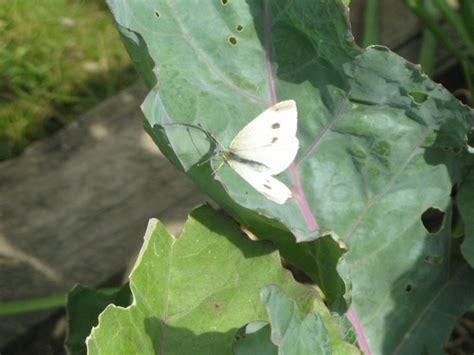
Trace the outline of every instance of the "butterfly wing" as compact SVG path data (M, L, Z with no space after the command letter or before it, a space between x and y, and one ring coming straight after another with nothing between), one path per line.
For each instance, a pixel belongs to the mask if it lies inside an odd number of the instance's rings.
M275 175L283 171L291 164L295 157L299 147L299 143L296 137L297 123L297 112L295 100L289 100L280 102L266 110L245 126L236 136L232 141L228 150L241 159L241 161L257 162L261 165L255 169L268 175Z
M227 162L238 174L254 188L267 198L279 204L285 203L288 198L291 198L292 194L287 186L278 180L269 175L260 172L256 170L249 165L229 158Z

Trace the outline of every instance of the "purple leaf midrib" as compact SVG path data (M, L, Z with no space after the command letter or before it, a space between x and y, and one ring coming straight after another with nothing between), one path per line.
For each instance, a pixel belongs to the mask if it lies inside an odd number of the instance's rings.
M310 231L317 231L319 227L313 214L310 208L307 200L298 174L297 167L295 164L291 164L289 168L290 176L294 187L293 196L297 202L302 216L305 221L307 226ZM277 102L277 98L274 80L272 73L272 66L270 56L270 32L271 28L269 14L268 0L264 0L263 18L264 50L264 59L266 72L267 82L272 104L274 106Z
M293 195L298 204L302 216L305 221L307 226L310 231L315 231L319 229L317 222L310 208L304 192L298 172L298 166L294 163L288 168L294 188ZM272 73L272 66L270 56L270 32L271 28L269 16L269 11L268 0L264 0L263 21L264 56L267 81L272 103L273 105L277 103L277 98L274 80ZM365 337L363 329L361 324L352 308L349 308L348 313L348 318L354 329L359 344L366 355L371 355L371 350Z

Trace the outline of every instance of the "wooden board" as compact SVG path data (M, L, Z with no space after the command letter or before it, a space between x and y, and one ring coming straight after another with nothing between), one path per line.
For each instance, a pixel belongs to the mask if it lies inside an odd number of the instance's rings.
M139 107L146 92L142 85L136 85L102 104L56 135L31 146L21 157L0 164L0 301L24 299L64 293L77 282L92 286L99 285L124 268L135 256L141 245L148 219L155 216L163 221L174 234L178 232L188 212L205 199L183 173L178 173L161 154L143 129L143 120ZM48 311L19 317L2 317L0 324L0 346L45 317Z
M378 21L379 31L378 36L379 40L379 44L384 45L399 53L404 47L415 39L419 37L420 27L417 19L405 6L401 0L384 0L379 2L379 12ZM364 0L351 0L350 9L350 14L351 24L356 43L361 44L361 37L363 24ZM416 60L416 51L410 51L403 56L409 60Z

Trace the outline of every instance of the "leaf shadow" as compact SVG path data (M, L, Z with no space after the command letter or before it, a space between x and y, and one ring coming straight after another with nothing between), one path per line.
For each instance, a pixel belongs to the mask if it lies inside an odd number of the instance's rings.
M277 77L279 81L295 83L309 82L313 88L317 89L325 106L333 113L337 112L341 96L335 93L334 88L346 92L350 90L351 80L340 68L345 67L353 67L351 53L358 51L349 41L346 33L338 33L341 48L331 44L333 29L330 20L321 18L320 13L343 17L340 6L337 2L313 3L311 7L302 2L274 1L253 1L247 0L257 34L266 54L264 59L267 67L267 81L270 91L275 90L271 73ZM325 31L321 31L317 37L308 36L314 26L315 19L325 23Z
M191 216L212 232L217 234L221 237L225 238L241 251L246 258L258 257L275 252L276 248L271 242L264 240L259 240L255 241L250 239L240 228L236 221L229 216L224 211L220 210L218 212L225 221L223 224L222 219L217 220L214 218L209 218L209 210L205 209L198 209L191 211ZM210 210L214 211L213 206L209 206Z
M154 353L157 354L171 353L180 354L192 353L199 354L222 354L231 353L232 348L237 336L239 329L232 329L225 333L215 332L204 332L198 335L186 328L172 326L165 321L156 317L149 317L144 319L144 326L146 334L153 345Z

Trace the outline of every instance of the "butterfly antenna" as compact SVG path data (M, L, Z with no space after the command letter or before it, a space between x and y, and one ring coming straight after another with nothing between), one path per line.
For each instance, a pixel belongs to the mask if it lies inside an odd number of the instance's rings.
M168 124L163 124L163 126L173 126L178 125L187 127L194 128L201 130L215 145L219 147L220 150L224 150L223 146L212 133L208 131L199 123L195 124L183 123L172 123Z
M209 162L213 157L212 153L208 158L203 161L198 163L197 166L201 166Z

